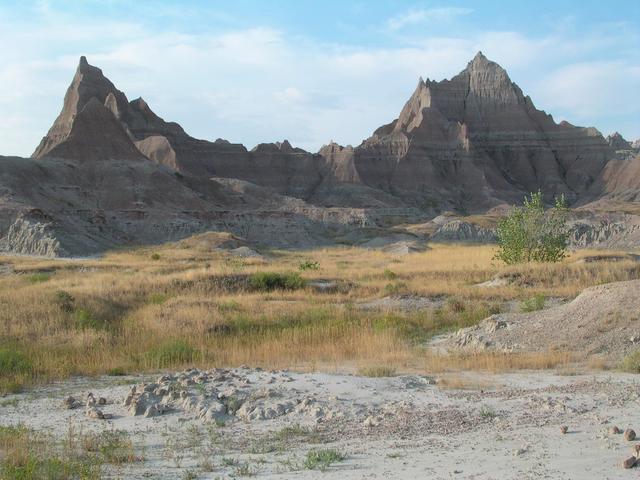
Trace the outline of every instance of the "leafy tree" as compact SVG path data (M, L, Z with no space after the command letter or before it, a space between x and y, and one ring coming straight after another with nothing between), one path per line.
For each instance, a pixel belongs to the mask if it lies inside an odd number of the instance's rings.
M534 261L539 262L556 262L565 258L568 238L567 220L568 212L567 204L563 195L555 199L554 206L546 211L542 193L539 191L524 198L523 206L516 207L505 217L499 222L497 234L499 249L494 258L504 261L507 264L511 264Z

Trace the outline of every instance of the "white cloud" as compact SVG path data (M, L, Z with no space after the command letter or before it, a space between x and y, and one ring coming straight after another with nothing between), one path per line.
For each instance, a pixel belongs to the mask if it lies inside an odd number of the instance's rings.
M135 22L105 22L95 19L73 24L56 17L34 29L8 23L0 32L0 43L21 47L1 49L0 54L0 104L3 114L0 136L0 154L29 155L60 111L63 96L81 54L87 55L90 63L98 66L129 98L144 97L160 117L180 123L193 136L210 139L225 138L251 146L257 143L287 138L294 144L314 151L332 139L344 144L357 144L379 126L394 119L411 93L419 76L441 79L450 77L462 70L478 49L503 66L538 105L573 122L592 124L606 131L618 120L627 129L626 136L640 136L640 125L631 118L613 118L611 109L634 116L633 104L638 105L638 62L615 60L594 64L574 61L601 44L610 52L625 41L607 32L598 43L598 35L581 32L578 38L557 33L539 38L512 32L487 31L447 37L419 37L386 48L320 44L307 38L294 38L274 28L257 27L234 31L190 33L151 30ZM413 22L466 14L453 11L434 13L395 19Z
M473 10L469 8L457 7L440 7L442 8L420 9L414 9L395 16L391 18L387 21L387 25L390 30L398 30L406 26L430 22L447 22L457 17L471 14Z

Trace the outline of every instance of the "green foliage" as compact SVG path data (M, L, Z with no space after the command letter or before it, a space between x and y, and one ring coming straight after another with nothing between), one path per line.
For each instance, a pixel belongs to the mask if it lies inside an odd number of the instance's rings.
M149 257L152 258L150 259L155 261L160 260L161 257L160 254L156 253L154 253Z
M252 288L259 291L288 290L294 290L302 288L305 286L305 281L298 273L292 272L287 273L269 272L257 272L250 277L250 283Z
M389 280L393 280L397 278L397 274L388 268L383 271L383 275L385 279Z
M4 376L26 374L30 373L32 369L32 365L29 359L20 351L14 348L8 348L0 348L0 376Z
M545 296L541 294L537 294L530 298L526 299L520 304L520 308L522 312L530 312L544 309L545 303Z
M622 361L620 366L622 370L634 373L640 373L640 350L637 350L626 356Z
M96 318L91 311L84 309L80 309L75 311L74 315L75 325L76 328L81 330L90 329L98 330L106 328L105 322Z
M333 463L339 462L343 461L346 457L344 454L334 449L322 449L318 450L312 450L308 452L304 464L304 468L312 470L319 470L324 471Z
M184 340L170 340L148 351L145 356L148 363L158 368L163 368L178 365L190 363L197 357L198 351Z
M27 276L27 280L32 283L39 283L47 281L51 278L51 274L46 272L36 272L38 273L34 273Z
M149 296L149 303L152 304L156 305L160 305L166 302L167 299L169 298L168 295L161 293L154 293L150 295Z
M565 258L568 238L567 222L568 208L563 195L556 199L554 207L545 211L545 207L542 194L539 190L537 193L532 193L529 198L525 197L523 206L514 208L511 213L499 222L497 233L499 249L494 257L508 264L512 264L535 261L540 262L556 262Z
M316 261L309 260L305 260L299 264L298 268L300 271L315 270L319 270L320 268L320 264Z
M58 306L63 312L70 313L74 311L74 303L75 299L69 292L62 290L55 292L55 302Z
M358 369L358 375L366 377L378 378L381 377L392 377L396 375L396 369L392 367L388 366L371 366L367 367L362 367Z
M404 282L396 282L392 283L386 284L384 290L386 295L390 296L395 295L399 295L408 293L408 285Z

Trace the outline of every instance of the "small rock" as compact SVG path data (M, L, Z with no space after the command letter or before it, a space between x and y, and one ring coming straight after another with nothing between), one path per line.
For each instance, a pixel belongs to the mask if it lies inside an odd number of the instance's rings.
M88 418L97 419L105 419L105 417L102 411L94 407L90 406L85 410L85 414Z
M379 424L378 420L373 416L369 416L365 419L364 424L365 426L370 428L378 426Z
M86 406L93 406L97 403L93 393L90 393L87 395Z
M562 434L566 434L568 431L568 427L564 425L560 427L560 433Z
M618 434L622 433L620 429L616 426L613 426L608 429L608 433L612 435L617 434Z
M633 450L632 448L633 453L636 458L640 458L640 444L636 444L635 446L634 444Z
M636 464L636 460L637 460L635 456L633 456L623 460L622 465L623 468L628 469L633 468Z
M81 406L81 402L76 399L72 396L68 396L63 402L64 406L68 409L75 409Z
M636 434L634 430L632 429L626 429L624 432L624 439L628 441L632 441L635 440L636 436Z
M97 405L102 405L102 406L107 404L107 402L106 398L102 397L99 397L97 403L99 404Z

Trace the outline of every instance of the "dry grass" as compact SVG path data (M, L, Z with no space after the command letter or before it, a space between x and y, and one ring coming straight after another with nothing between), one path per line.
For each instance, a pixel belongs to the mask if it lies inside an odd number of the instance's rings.
M536 294L571 297L590 285L640 277L640 265L629 262L578 263L574 260L594 252L579 252L560 264L506 268L493 261L494 246L433 245L429 251L399 258L383 252L351 248L339 248L300 252L270 252L268 260L235 258L221 252L197 246L175 244L110 253L99 259L75 260L51 260L20 257L0 257L0 264L8 264L15 273L0 276L0 390L18 390L22 385L71 375L139 371L195 365L204 367L247 364L272 368L339 364L351 361L363 366L380 364L399 369L420 366L431 372L451 367L497 370L511 368L550 368L568 360L559 353L532 356L486 356L474 359L425 357L421 345L434 334L474 324L499 309L503 301L528 299ZM309 287L289 290L255 291L250 277L258 272L296 272L301 262L318 262L320 269L299 272L303 280L328 279L339 281L340 288L330 293L319 293ZM355 306L360 301L404 293L418 295L450 297L443 308L413 313L364 312ZM514 284L493 288L480 288L475 285L505 272L514 275ZM10 351L4 364L2 351Z

